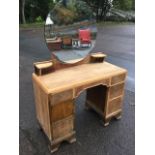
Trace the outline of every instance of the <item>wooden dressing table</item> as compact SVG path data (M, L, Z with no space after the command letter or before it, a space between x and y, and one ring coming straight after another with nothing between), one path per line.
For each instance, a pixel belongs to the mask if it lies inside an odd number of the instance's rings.
M120 119L122 111L122 102L124 94L124 88L127 71L124 69L116 66L104 61L102 62L91 62L89 58L89 64L88 62L73 66L60 69L61 67L58 65L57 69L53 71L52 68L54 61L48 61L34 64L35 68L35 71L32 76L33 80L36 110L37 118L40 125L50 142L51 146L51 153L57 150L61 142L65 140L71 143L76 142L74 121L75 119L75 105L74 101L79 95L82 91L87 90L86 96L86 100L85 104L86 108L91 108L95 110L99 114L100 114L104 121L104 125L107 126L112 118ZM92 61L92 58L96 59L95 56L91 58Z

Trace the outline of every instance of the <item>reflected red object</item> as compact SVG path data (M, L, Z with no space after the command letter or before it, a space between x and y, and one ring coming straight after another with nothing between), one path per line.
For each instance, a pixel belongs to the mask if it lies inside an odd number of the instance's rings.
M82 45L83 44L91 44L91 33L90 29L80 29L79 32L79 39Z

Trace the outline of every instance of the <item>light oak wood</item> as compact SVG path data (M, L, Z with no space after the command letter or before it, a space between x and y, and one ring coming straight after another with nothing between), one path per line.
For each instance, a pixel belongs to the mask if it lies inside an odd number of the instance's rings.
M45 61L43 62L45 63L41 62L34 63L34 70L37 75L41 75L46 74L52 72L53 68L52 70L53 62L51 60L49 61Z
M79 65L61 69L55 70L53 73L52 71L43 75L42 74L38 75L35 73L32 74L35 98L37 118L43 130L47 136L50 142L51 148L51 153L57 150L61 142L65 140L71 143L76 141L75 134L74 118L75 116L75 99L79 96L82 91L87 90L86 97L86 102L85 104L87 108L92 108L103 118L105 127L109 122L112 118L121 119L123 97L124 95L124 88L127 71L124 69L106 62L100 63L86 63ZM43 66L39 64L39 67L49 66L48 62L42 62Z
M101 63L85 64L57 71L50 74L48 74L41 76L37 76L34 72L33 74L33 78L36 79L43 89L48 93L61 92L62 90L66 90L81 86L98 81L101 81L105 79L109 79L109 84L107 85L111 85L110 80L113 76L119 76L126 73L126 70L111 64L107 62L103 62L105 63ZM122 81L126 80L125 79L125 75L124 78Z
M104 60L106 56L106 55L100 52L96 53L94 53L90 54L83 59L81 59L71 60L66 63L67 62L61 62L52 52L51 54L52 60L44 62L34 63L35 74L40 75L40 76L51 72L57 71L62 69L76 66L84 64L97 63L102 63Z
M48 61L43 63L42 62L38 63L35 63L35 66L39 69L47 68L48 67L52 67L53 64L52 61Z

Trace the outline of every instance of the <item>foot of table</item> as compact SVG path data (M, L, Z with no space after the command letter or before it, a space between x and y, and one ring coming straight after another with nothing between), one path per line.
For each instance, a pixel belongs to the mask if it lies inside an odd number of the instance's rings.
M76 142L76 138L74 134L73 136L67 139L66 141L71 144L75 142Z
M52 145L53 144L49 145L49 149L51 153L52 153L56 152L59 148L60 144L56 144Z
M118 121L119 120L123 117L120 115L115 117Z
M115 119L120 120L122 117L121 113L120 113L116 115L115 118Z
M111 118L107 118L109 119L104 119L104 125L105 127L109 125Z
M75 142L76 142L76 138L74 133L73 135L63 140L59 141L56 142L56 141L51 142L50 146L49 144L49 149L51 153L52 153L56 152L59 148L59 147L63 141L66 141L71 144Z

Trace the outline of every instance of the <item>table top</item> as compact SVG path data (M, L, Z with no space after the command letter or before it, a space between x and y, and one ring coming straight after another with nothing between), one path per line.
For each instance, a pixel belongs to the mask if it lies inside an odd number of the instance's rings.
M127 71L124 69L114 65L107 62L102 62L104 63L96 63L84 64L77 66L59 70L45 75L39 76L34 73L33 72L33 77L47 93L54 93L59 92L63 90L66 90L80 86L81 86L84 84L88 84L92 82L101 80L109 78L122 73L126 73Z

